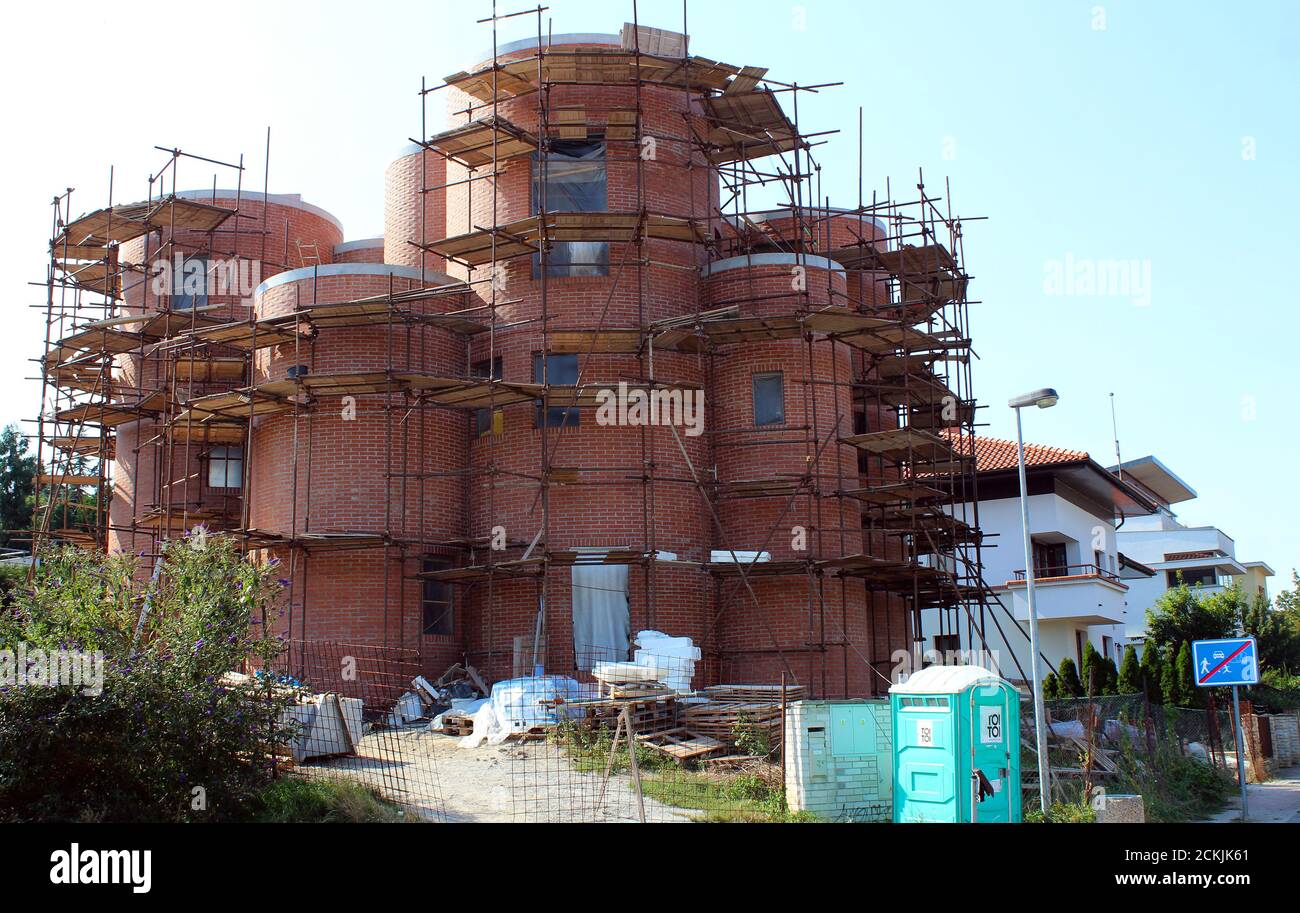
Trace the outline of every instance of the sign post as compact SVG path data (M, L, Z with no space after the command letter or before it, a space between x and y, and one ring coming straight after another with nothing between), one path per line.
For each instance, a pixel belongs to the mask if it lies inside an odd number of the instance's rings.
M1244 737L1242 729L1238 688L1243 685L1255 685L1258 681L1258 653L1255 638L1234 638L1221 640L1199 641L1192 643L1196 682L1202 688L1231 686L1233 695L1233 710L1237 763L1242 806L1242 822L1248 820L1247 790L1244 760Z

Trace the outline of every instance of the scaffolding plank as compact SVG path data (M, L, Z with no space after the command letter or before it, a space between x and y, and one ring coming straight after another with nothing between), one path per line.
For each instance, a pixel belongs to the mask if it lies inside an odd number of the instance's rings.
M557 212L511 222L492 229L483 229L422 245L424 249L470 266L477 266L533 254L541 249L543 238L555 243L584 241L633 242L639 238L704 243L707 239L704 225L697 220L654 213L614 212Z
M106 438L97 434L80 436L74 435L60 435L50 436L45 439L48 444L54 448L83 456L91 457L98 456L102 449L106 448L108 457L113 458L115 451L115 439L111 436Z
M491 115L438 134L428 140L427 145L446 156L474 170L493 163L494 157L500 161L532 154L539 148L538 140L531 134L514 125L504 117Z
M132 403L112 404L80 404L58 412L55 417L56 422L65 423L98 425L104 428L113 428L119 425L159 415L166 406L166 397L161 393L156 393Z
M244 358L225 358L182 356L176 361L176 377L180 380L197 383L238 382L244 378L247 364Z
M642 332L635 328L615 328L598 330L553 330L549 337L551 351L556 354L585 354L589 352L603 354L635 354L641 350Z
M701 138L711 162L718 164L751 160L807 147L771 92L766 90L729 91L736 85L734 80L725 94L706 98L703 102L706 128ZM753 77L742 77L747 81Z
M867 453L895 463L946 463L960 460L959 456L948 441L927 431L909 428L898 428L841 438L841 442Z

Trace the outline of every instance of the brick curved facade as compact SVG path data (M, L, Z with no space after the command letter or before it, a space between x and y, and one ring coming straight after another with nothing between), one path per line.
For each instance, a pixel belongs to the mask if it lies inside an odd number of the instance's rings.
M598 138L630 110L641 111L640 131L655 140L652 156L631 139L606 140L607 211L696 219L706 241L609 242L607 276L547 277L530 255L472 269L413 245L527 218L536 210L533 156L502 161L495 178L429 152L409 151L386 168L383 241L346 244L336 222L305 206L242 200L240 224L258 230L222 238L238 257L262 262L266 283L251 304L258 319L292 315L309 307L447 285L449 293L401 303L409 315L469 314L493 329L466 335L428 321L322 327L309 337L256 352L249 376L186 389L190 397L296 377L384 373L470 380L492 371L506 384L534 385L540 356L576 356L580 384L675 385L704 395L705 432L601 424L594 409L582 408L575 424L543 429L545 412L532 401L485 410L439 408L402 393L294 400L295 409L255 418L248 434L246 509L237 492L205 490L204 443L162 451L152 421L119 429L111 541L115 550L142 550L130 522L161 498L160 478L196 478L193 506L245 515L249 529L286 538L346 534L358 540L345 548L270 546L287 579L287 626L293 636L417 649L428 673L440 676L451 662L470 661L491 681L516 675L536 657L549 673L575 667L571 569L563 564L454 586L452 633L425 633L426 561L462 568L568 549L634 550L627 591L631 630L656 629L695 639L705 653L697 681L776 682L787 671L820 696L864 696L882 688L871 666L908 647L910 636L902 605L855 579L755 575L750 585L710 565L717 551L763 551L779 564L896 551L896 540L864 536L861 503L842 492L859 484L858 457L840 438L897 424L893 414L866 407L851 386L865 369L861 353L820 336L654 349L643 330L656 322L730 308L738 318L787 318L833 307L870 312L891 300L886 277L825 260L824 255L863 241L883 242L886 231L871 219L825 212L812 237L797 235L793 216L770 212L741 231L721 214L720 174L687 139L686 114L700 111L703 95L679 87L562 85L502 101L494 112L526 132L540 132L539 100L556 110L581 107L587 132ZM755 375L780 377L782 420L759 425L755 413ZM449 122L456 126L494 111L453 86L448 92ZM159 362L123 356L124 383L148 387ZM756 230L769 252L725 261L727 245ZM590 335L597 328L637 333L639 344L619 349ZM248 303L232 299L212 313L224 321L248 320ZM508 548L495 554L484 545L503 530ZM139 294L128 306L145 313L158 306Z

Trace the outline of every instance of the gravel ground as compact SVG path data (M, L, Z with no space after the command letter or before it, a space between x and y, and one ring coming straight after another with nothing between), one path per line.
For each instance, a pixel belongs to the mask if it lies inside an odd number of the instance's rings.
M458 738L409 730L405 732L366 736L358 747L358 757L330 761L317 769L344 772L391 794L393 785L400 782L406 789L404 801L434 820L454 822L636 822L640 816L631 778L624 774L611 777L602 803L599 798L603 774L577 772L559 750L542 742L514 743L470 749L460 748ZM646 819L655 822L690 822L690 813L645 798ZM400 762L394 744L400 739Z

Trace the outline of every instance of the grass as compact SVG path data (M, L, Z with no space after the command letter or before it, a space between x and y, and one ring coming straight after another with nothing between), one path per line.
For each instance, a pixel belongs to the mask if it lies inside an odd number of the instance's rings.
M372 788L354 781L339 778L319 777L306 778L291 776L276 781L257 796L252 811L252 820L258 823L399 823L409 820L400 807L386 800Z

